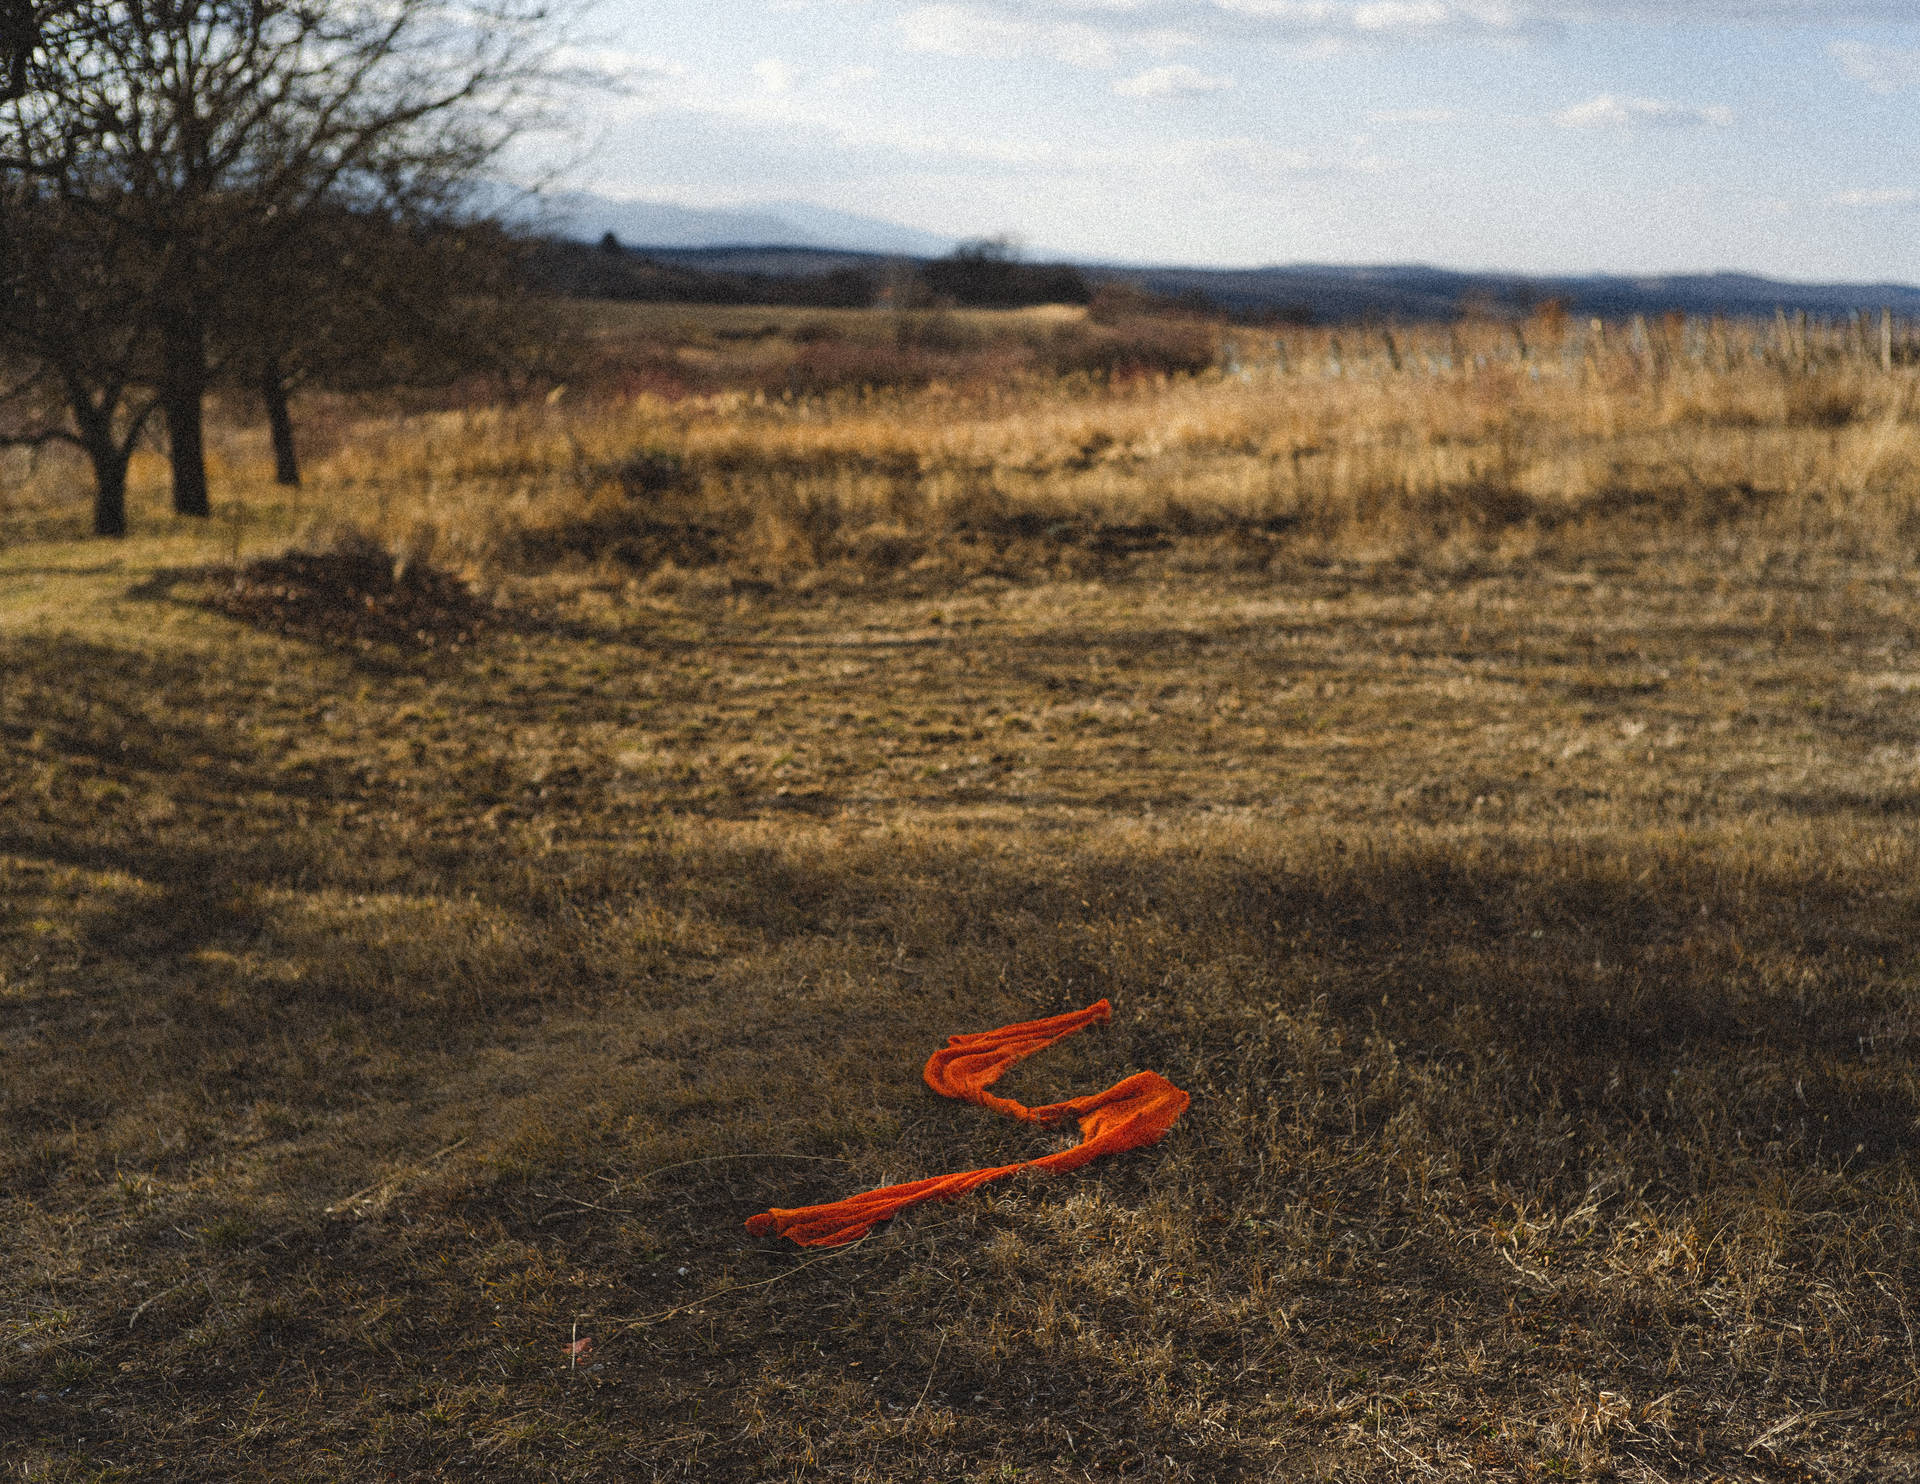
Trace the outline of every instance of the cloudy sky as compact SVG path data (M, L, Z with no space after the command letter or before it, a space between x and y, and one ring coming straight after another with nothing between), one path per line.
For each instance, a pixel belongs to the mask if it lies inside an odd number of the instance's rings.
M1795 278L1920 280L1920 0L1594 0L932 0L600 0L579 55L621 79L621 92L591 105L593 143L571 181L604 193L711 207L797 198L955 235L1012 234L1034 248L1110 260L1211 264L1405 262L1527 272L1739 269Z

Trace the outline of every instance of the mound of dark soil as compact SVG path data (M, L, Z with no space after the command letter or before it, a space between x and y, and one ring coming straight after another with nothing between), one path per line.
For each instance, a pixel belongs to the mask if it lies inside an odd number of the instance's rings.
M377 549L294 553L251 561L210 585L203 600L208 607L254 627L329 646L368 651L382 647L410 651L450 651L471 644L494 619L494 609L456 576L423 563L402 567L388 554Z

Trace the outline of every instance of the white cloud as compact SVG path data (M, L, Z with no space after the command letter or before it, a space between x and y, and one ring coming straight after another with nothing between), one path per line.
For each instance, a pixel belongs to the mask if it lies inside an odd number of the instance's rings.
M1539 18L1502 0L937 0L908 7L897 22L908 49L953 56L1005 60L1035 56L1086 68L1116 68L1132 50L1163 54L1210 43L1274 42L1312 50L1396 41L1522 33L1543 29Z
M683 63L640 52L611 46L567 46L558 51L554 60L560 68L590 81L610 87L617 91L678 82L691 75Z
M1872 46L1856 41L1839 41L1831 44L1827 50L1846 75L1878 94L1890 95L1920 83L1920 49Z
M1054 161L1059 153L1056 140L982 128L957 132L876 113L861 97L865 86L881 75L873 67L855 66L822 73L775 57L753 63L746 83L739 73L700 72L682 65L656 67L646 74L649 85L600 102L597 111L606 124L644 127L666 158L700 161L711 148L763 160L787 159L806 162L793 170L822 178L896 167L904 160L930 161L952 168L1033 169Z
M1582 4L1561 0L1514 0L1510 3L1491 3L1487 0L1451 0L1445 7L1460 16L1478 19L1481 24L1518 26L1533 23L1660 23L1705 24L1731 23L1839 25L1860 22L1911 22L1914 18L1912 0L1585 0Z
M1112 89L1116 94L1137 98L1154 98L1198 94L1227 90L1233 86L1233 79L1227 76L1207 73L1190 66L1176 64L1153 68L1115 82Z
M752 70L766 92L773 94L786 94L793 90L797 77L796 71L791 64L776 58L768 58L755 63Z
M1387 168L1387 162L1365 151L1363 139L1344 152L1327 153L1277 144L1251 135L1180 140L1149 152L1136 162L1185 178L1199 175L1212 182L1211 189L1263 195L1289 191L1304 178L1373 174Z
M1325 44L1517 34L1542 30L1558 22L1551 6L1495 0L968 0L919 7L909 18L917 28L932 30L936 20L943 34L957 30L961 11L974 46L989 32L989 18L1032 39L1057 37L1065 27L1075 48L1084 47L1089 32L1115 47L1176 38L1185 45L1208 40L1272 41L1312 47ZM1014 32L995 28L993 34L1010 41Z
M1431 126L1459 122L1460 116L1456 111L1448 109L1408 109L1404 110L1383 110L1370 112L1366 117L1369 125L1380 126L1406 125L1411 126Z
M1038 56L1080 67L1101 68L1116 65L1120 57L1117 39L1106 31L1081 22L1032 20L969 4L935 4L916 7L899 20L909 50L967 58L1005 59Z
M1838 193L1829 198L1829 204L1845 207L1896 207L1920 204L1920 191L1910 188L1875 188L1850 190Z
M1043 56L1081 66L1111 66L1128 47L1264 42L1305 48L1310 53L1370 45L1471 40L1515 41L1589 24L1805 24L1826 26L1916 19L1914 0L1583 0L1262 0L940 0L912 5L900 19L910 46L920 50L973 57Z
M1914 18L1911 0L1589 0L1585 4L1533 7L1560 10L1571 19L1602 22L1618 20L1693 23L1734 23L1839 25L1852 23L1911 22Z
M1351 14L1352 23L1357 30L1369 33L1412 32L1430 32L1456 25L1463 19L1479 19L1466 15L1468 7L1457 7L1440 0L1373 0L1355 7Z
M1554 122L1564 128L1628 127L1639 124L1650 124L1668 128L1710 125L1724 127L1733 123L1732 111L1722 106L1695 106L1654 99L1601 94L1564 110L1554 116Z
M1213 0L1212 8L1222 12L1250 16L1289 26L1312 27L1335 25L1343 19L1347 8L1327 0Z

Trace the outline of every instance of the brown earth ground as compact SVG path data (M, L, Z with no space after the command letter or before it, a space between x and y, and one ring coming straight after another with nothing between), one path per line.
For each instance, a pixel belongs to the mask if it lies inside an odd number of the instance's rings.
M603 565L488 575L491 608L380 563L227 568L224 541L151 516L123 548L41 537L0 551L0 1466L28 1479L1881 1479L1920 1476L1920 1188L1916 1187L1920 661L1913 543L1797 549L1732 520L1628 527L1574 545L1347 557L1307 543L1224 562L1219 530L1172 535L1070 562L850 584L632 578ZM1116 1016L1013 1073L1012 1095L1050 1101L1153 1067L1195 1098L1166 1142L1055 1181L1019 1180L901 1217L852 1248L805 1253L742 1232L750 1213L1051 1149L1047 1136L929 1096L918 1068L944 1037L1105 997ZM229 556L286 544L233 522ZM313 588L349 594L330 623Z

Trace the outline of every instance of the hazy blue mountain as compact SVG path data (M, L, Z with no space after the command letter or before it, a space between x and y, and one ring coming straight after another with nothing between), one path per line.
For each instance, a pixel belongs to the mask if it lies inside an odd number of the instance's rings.
M1920 287L1894 283L1838 284L1798 283L1733 273L1688 275L1536 277L1465 272L1415 265L1296 265L1238 269L1082 264L1082 271L1091 282L1127 281L1168 297L1197 292L1219 308L1246 317L1278 316L1322 323L1449 321L1469 309L1512 316L1557 299L1574 315L1613 318L1679 311L1693 315L1770 316L1778 309L1831 319L1887 307L1903 317L1920 318ZM650 255L660 261L700 272L803 278L844 270L874 269L883 253L822 246L663 247Z
M950 254L962 239L939 235L878 218L844 212L797 201L769 202L763 209L812 235L799 245L851 248L868 252L917 257L941 257Z
M744 245L822 248L914 257L940 257L952 251L955 240L892 222L789 200L736 209L700 209L647 201L614 199L582 191L556 195L544 204L541 215L549 229L580 240L595 240L611 230L625 247L691 249Z
M1769 315L1777 309L1829 317L1886 306L1906 316L1920 315L1920 289L1902 284L1826 284L1789 282L1736 273L1647 276L1526 276L1462 272L1417 265L1371 266L1293 265L1234 270L1167 267L1091 269L1090 276L1126 278L1164 295L1196 290L1227 309L1244 314L1297 309L1324 323L1374 319L1428 320L1449 318L1475 305L1499 314L1518 312L1557 299L1573 314L1613 317L1681 311L1691 314L1740 316Z
M1705 315L1768 316L1778 309L1829 318L1887 307L1904 316L1920 318L1920 288L1902 284L1828 284L1788 282L1732 272L1646 276L1614 275L1536 276L1465 272L1422 265L1281 265L1234 269L1082 262L1090 280L1124 279L1168 296L1197 292L1227 312L1248 316L1280 315L1327 323L1450 319L1471 308L1510 315L1558 299L1574 314L1616 317L1674 311ZM593 243L609 230L629 249L697 272L803 278L848 269L873 271L887 258L932 259L949 255L959 240L879 219L796 201L767 202L748 208L713 210L574 192L545 197L532 206L503 197L501 209L545 234ZM1028 252L1029 261L1058 261L1057 255Z

